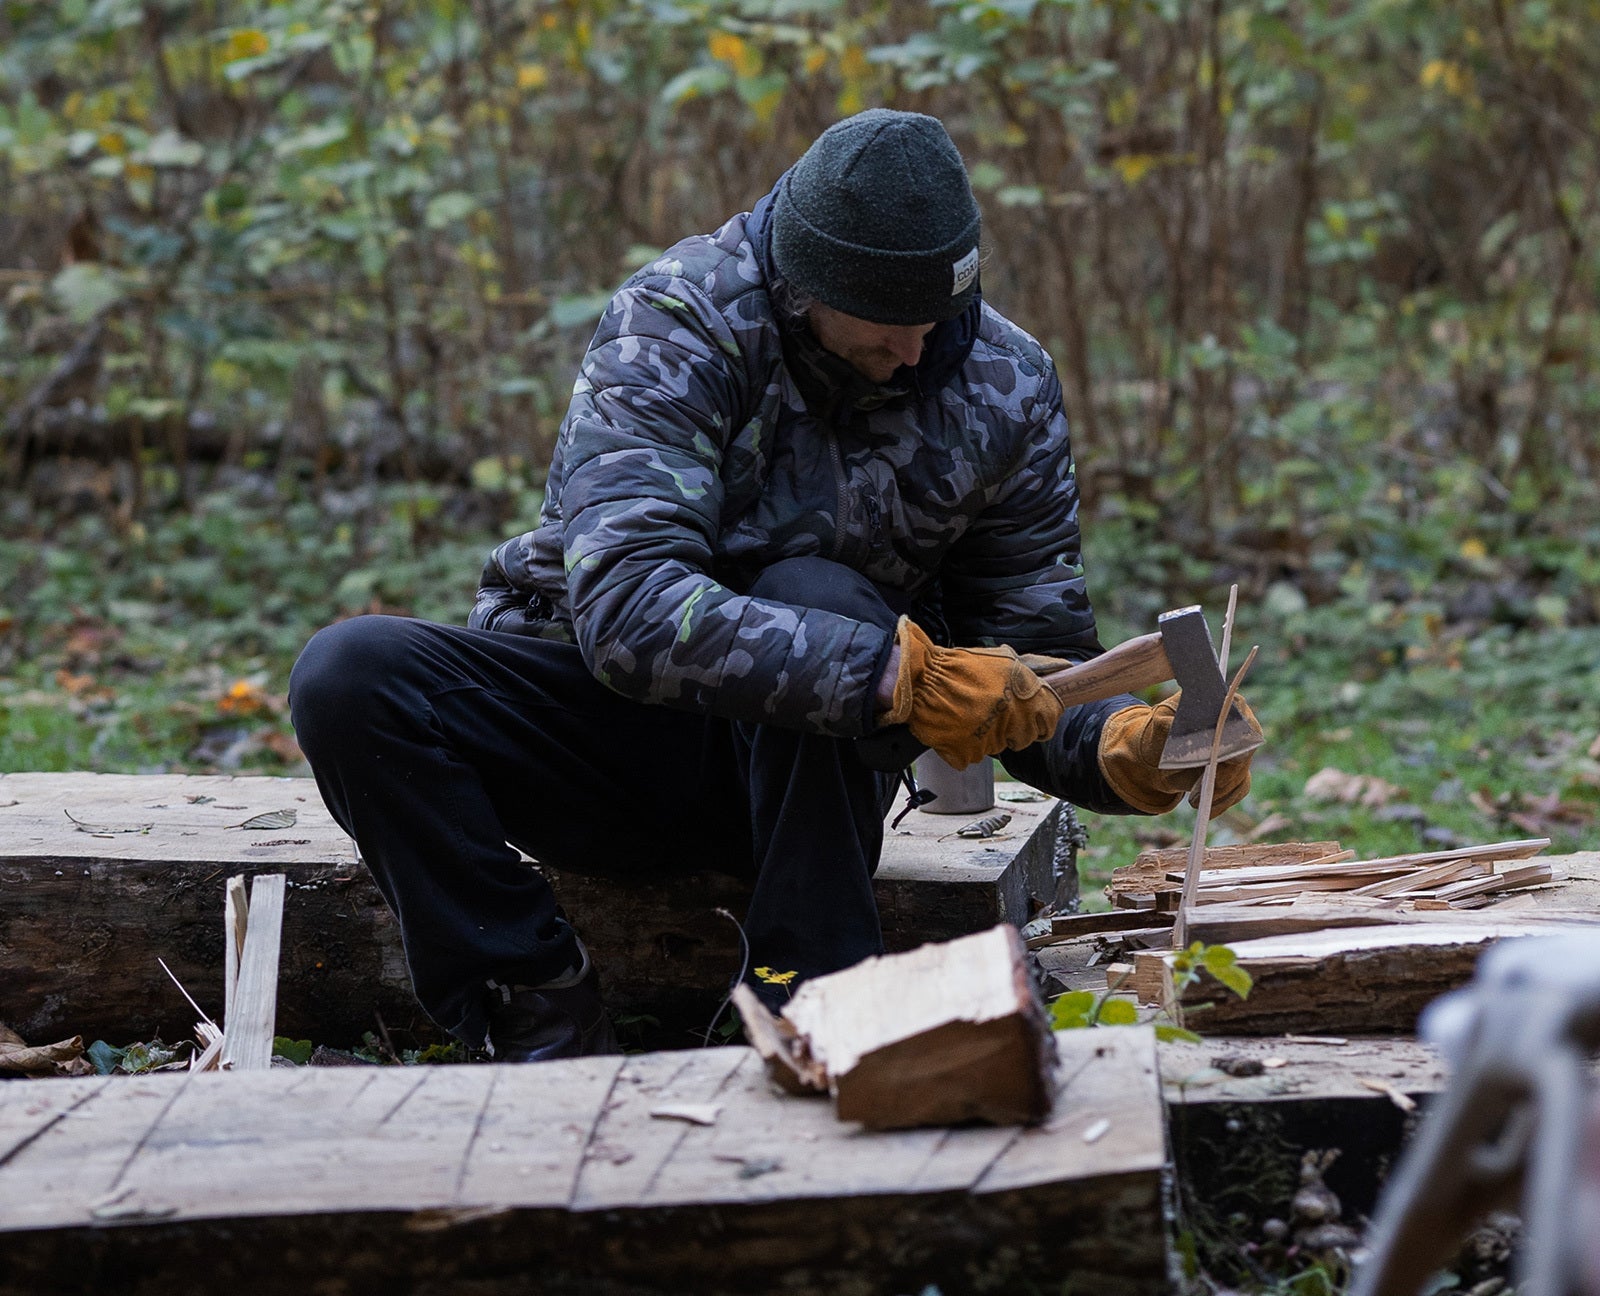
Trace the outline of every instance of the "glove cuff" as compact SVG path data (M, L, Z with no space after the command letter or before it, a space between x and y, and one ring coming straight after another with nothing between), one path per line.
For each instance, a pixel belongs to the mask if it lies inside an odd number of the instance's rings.
M1133 809L1147 815L1161 815L1175 809L1183 799L1183 790L1172 793L1150 786L1149 781L1139 777L1142 767L1137 755L1144 732L1155 708L1143 703L1114 712L1103 723L1097 750L1097 761L1103 778L1114 793Z
M910 718L916 685L926 671L928 661L934 646L927 634L906 616L900 616L896 628L896 643L899 649L899 664L890 709L880 717L879 725L906 724Z

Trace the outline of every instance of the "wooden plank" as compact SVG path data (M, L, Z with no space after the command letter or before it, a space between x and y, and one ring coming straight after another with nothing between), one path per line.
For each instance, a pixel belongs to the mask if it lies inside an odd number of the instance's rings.
M1193 926L1194 938L1208 944L1230 944L1265 937L1341 929L1448 922L1460 924L1461 918L1455 911L1435 912L1420 909L1380 908L1299 902L1277 909L1215 905L1197 913ZM1600 920L1600 914L1550 912L1540 914L1541 922L1593 924ZM1487 914L1483 919L1496 922L1498 914Z
M1270 866L1301 863L1338 854L1341 849L1338 841L1318 842L1260 843L1208 847L1202 859L1202 871L1243 867ZM1133 863L1115 869L1105 891L1115 905L1122 896L1147 895L1160 891L1179 889L1178 885L1168 880L1167 873L1186 871L1188 847L1141 851Z
M1183 996L1186 1011L1203 1002L1212 1005L1195 1021L1205 1027L1240 1034L1300 1033L1375 1033L1412 1031L1421 1008L1440 994L1466 984L1483 949L1502 938L1572 930L1572 924L1489 913L1453 916L1457 921L1318 931L1246 940L1231 944L1240 964L1256 982L1248 998L1241 1000L1204 975ZM1148 952L1134 955L1133 991L1144 1001L1171 1007L1170 953Z
M1308 1044L1277 1035L1257 1036L1217 1035L1192 1043L1177 1041L1159 1043L1158 1052L1164 1094L1168 1103L1184 1106L1258 1103L1319 1102L1335 1099L1373 1099L1374 1093L1361 1080L1380 1078L1413 1097L1443 1090L1448 1070L1437 1051L1413 1038L1349 1038L1341 1045ZM1264 1064L1256 1072L1245 1066L1227 1072L1214 1065L1219 1058L1253 1061Z
M1436 898L1448 902L1455 902L1478 896L1483 896L1502 891L1543 884L1553 880L1553 872L1549 864L1535 864L1495 873L1483 878L1469 879L1443 886L1436 891Z
M1085 935L1127 931L1155 926L1172 926L1172 916L1165 916L1165 922L1151 915L1134 911L1121 912L1057 915L1051 918L1051 937L1070 939Z
M665 1106L692 1103L727 1104L730 1079L753 1050L722 1048L638 1055L627 1060L624 1073L588 1139L588 1147L571 1202L574 1209L589 1210L627 1207L649 1197L665 1163L694 1133L693 1125L652 1117L650 1112ZM809 1108L810 1100L797 1099Z
M193 1015L154 962L162 956L213 1016L221 1016L222 994L210 991L226 964L225 940L215 916L218 893L228 875L284 872L294 901L294 937L283 949L280 971L279 1032L336 1045L357 1044L379 1011L400 1046L439 1038L414 1001L395 923L348 839L329 817L311 779L0 773L0 1017L30 1038L176 1038L187 1034ZM738 935L714 910L745 911L749 886L721 875L620 881L546 870L601 969L609 1005L621 1015L649 1014L662 1022L655 1038L684 1044L704 1029L739 961ZM888 949L906 949L1006 922L1025 923L1058 893L1076 895L1070 835L1062 830L1059 802L1006 803L1013 818L1006 835L984 841L950 836L965 819L914 813L887 836L875 885ZM289 809L297 815L291 828L256 831L236 827L262 812ZM76 828L63 811L94 827L134 830L97 835Z
M1309 877L1295 881L1251 884L1240 886L1214 886L1200 892L1197 898L1200 905L1239 903L1249 901L1262 901L1282 897L1291 897L1307 892L1321 893L1347 891L1360 895L1373 894L1363 882L1366 875Z
M40 1293L79 1291L84 1271L121 1274L151 1289L179 1286L203 1263L209 1286L292 1291L328 1284L364 1289L415 1284L503 1293L525 1289L528 1272L572 1290L786 1291L808 1296L843 1290L901 1292L967 1274L991 1290L1022 1290L1074 1273L1113 1293L1165 1292L1162 1108L1149 1030L1065 1034L1057 1123L1039 1127L867 1133L833 1118L825 1101L773 1095L751 1050L725 1049L508 1067L364 1068L111 1078L0 1086L0 1128L44 1128L0 1163L0 1291ZM667 1099L718 1101L722 1111L709 1127L651 1118L648 1112ZM55 1110L17 1117L36 1090L47 1090ZM1086 1140L1086 1122L1108 1121L1104 1134Z
M979 1191L1000 1192L1037 1182L1055 1173L1050 1162L1069 1147L1071 1164L1087 1173L1113 1175L1125 1170L1131 1160L1140 1165L1158 1165L1164 1160L1163 1133L1159 1123L1147 1120L1147 1102L1159 1092L1153 1031L1148 1028L1120 1028L1115 1030L1058 1032L1063 1079L1057 1091L1054 1115L1042 1126L1025 1128L984 1175ZM1104 1122L1104 1134L1094 1132Z
M233 1001L238 979L239 960L242 954L248 918L248 904L245 879L241 874L228 878L225 890L224 919L224 1020L231 1016Z
M252 885L244 945L240 956L238 979L233 998L232 1012L224 1024L223 1068L242 1071L264 1070L270 1067L276 1022L281 931L284 911L285 879L283 874L257 875Z
M1383 897L1423 891L1462 879L1481 877L1490 871L1484 864L1473 860L1448 860L1431 866L1354 888L1353 893L1357 895Z

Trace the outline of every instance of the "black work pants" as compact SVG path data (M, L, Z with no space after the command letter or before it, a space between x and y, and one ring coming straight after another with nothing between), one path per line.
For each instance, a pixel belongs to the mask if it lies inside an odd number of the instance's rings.
M367 616L329 626L312 639L293 668L290 695L293 724L331 814L351 836L399 922L416 994L434 1021L475 1046L485 1038L485 982L536 983L558 975L575 961L575 941L548 885L507 843L556 868L613 874L714 870L750 879L752 890L745 921L752 965L797 971L799 980L846 967L883 949L872 885L894 780L859 763L853 742L635 703L596 682L572 644L393 617ZM798 557L764 570L748 593L892 627L896 619L882 593L860 574L822 559Z

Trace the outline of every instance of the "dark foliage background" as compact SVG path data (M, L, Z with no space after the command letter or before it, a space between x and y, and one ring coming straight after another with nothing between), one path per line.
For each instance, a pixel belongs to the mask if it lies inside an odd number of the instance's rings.
M1316 832L1374 850L1497 835L1553 834L1568 848L1594 842L1600 702L1600 439L1594 434L1600 5L1590 0L1264 0L776 0L568 0L0 0L0 768L299 768L280 699L295 650L320 623L372 607L461 620L485 546L530 519L577 355L611 287L662 246L750 205L826 123L872 103L938 113L962 145L985 211L985 292L1053 350L1068 390L1086 502L1087 560L1108 640L1147 628L1158 609L1244 587L1239 641L1264 643L1251 691L1273 732L1254 798L1225 822L1223 834ZM1171 826L1100 824L1095 858L1103 867ZM1306 794L1307 777L1327 765L1358 779L1327 800Z

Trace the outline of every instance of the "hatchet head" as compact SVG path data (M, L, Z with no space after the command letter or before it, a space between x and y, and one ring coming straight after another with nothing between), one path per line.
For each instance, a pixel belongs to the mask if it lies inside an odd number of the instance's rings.
M1220 668L1202 611L1197 605L1163 613L1158 620L1158 628L1173 678L1181 690L1177 712L1159 762L1162 769L1202 768L1209 760L1217 723L1228 689ZM1264 739L1259 729L1248 723L1235 702L1223 728L1218 759L1224 760L1254 751Z

